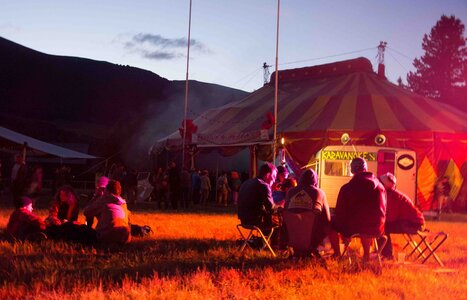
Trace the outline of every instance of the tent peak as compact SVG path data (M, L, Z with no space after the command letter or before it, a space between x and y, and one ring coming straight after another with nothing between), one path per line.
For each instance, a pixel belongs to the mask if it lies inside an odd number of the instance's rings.
M280 83L291 81L301 80L322 78L348 74L356 72L366 72L373 73L372 63L367 58L359 57L359 58L337 62L314 66L308 67L285 70L281 70L278 75ZM271 76L269 85L274 85L275 79L275 71Z

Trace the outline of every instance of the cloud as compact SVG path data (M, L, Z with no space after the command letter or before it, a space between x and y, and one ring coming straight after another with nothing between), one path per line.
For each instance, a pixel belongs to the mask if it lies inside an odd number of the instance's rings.
M134 35L124 42L123 43L124 47L127 49L140 54L144 58L156 60L170 60L185 57L185 50L187 46L187 38L167 38L157 34L137 33L139 34ZM195 51L206 54L212 52L203 43L195 39L190 39L190 48Z
M141 50L143 51L140 51L145 58L159 60L169 60L181 57L183 57L183 55L178 53L173 52L161 51L157 50L155 51L147 51Z

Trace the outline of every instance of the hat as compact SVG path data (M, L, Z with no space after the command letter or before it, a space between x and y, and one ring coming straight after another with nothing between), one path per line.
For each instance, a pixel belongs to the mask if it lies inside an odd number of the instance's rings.
M352 174L357 174L355 173L363 172L367 170L367 165L366 161L363 158L357 157L353 159L350 164Z
M391 173L389 172L380 176L380 180L387 189L392 189L395 187L396 183L396 177Z
M32 204L32 199L31 199L28 197L22 197L21 200L21 207L25 207L31 204Z
M101 188L105 188L107 185L109 181L109 179L107 177L103 176L101 177L99 177L96 182L96 187Z

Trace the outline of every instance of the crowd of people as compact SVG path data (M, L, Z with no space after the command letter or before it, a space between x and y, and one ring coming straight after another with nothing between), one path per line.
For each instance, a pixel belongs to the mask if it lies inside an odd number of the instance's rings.
M300 178L290 176L288 168L267 163L261 166L257 177L249 179L235 171L219 173L216 179L208 170L179 169L174 162L169 163L167 169L158 168L150 175L150 182L154 188L150 198L162 208L186 209L193 205L205 205L209 202L222 207L235 204L241 224L259 226L266 234L273 227L282 227L281 211L286 210L293 213L311 211L316 215L313 227L312 254L319 255L317 249L327 237L337 258L340 254L340 243L357 233L363 236L364 259L368 259L371 238L386 235L389 241L381 254L389 259L393 257L390 233L415 232L423 229L425 222L422 214L408 197L396 189L396 177L390 173L384 174L378 178L368 170L366 160L355 157L350 164L352 179L340 188L335 210L332 216L325 192L318 187L318 177L313 169L302 170ZM78 223L80 211L80 199L69 183L69 169L59 167L56 172L61 181L55 185L55 195L49 207L49 215L43 220L33 213L33 198L42 188L42 168L36 167L29 175L22 156L17 155L11 174L11 192L15 209L10 218L7 228L8 235L18 239L36 239L45 236L49 238L71 240L88 244L101 243L125 244L131 240L131 228L127 203L135 203L137 195L137 174L135 170L126 169L120 164L113 167L108 178L104 176L96 178L94 193L82 210L86 221L82 224ZM438 190L436 199L438 208L445 201L450 187L444 178L437 182ZM281 248L286 244L286 229L284 225L273 237L273 246ZM122 196L122 189L126 189L125 200Z
M115 180L110 180L106 177L100 177L97 181L94 195L84 208L82 212L86 221L79 224L80 205L78 196L72 187L67 185L61 186L50 204L48 216L43 220L33 212L33 200L27 196L20 197L17 207L10 216L6 231L11 238L22 240L36 240L42 238L71 241L86 244L104 244L108 245L128 243L131 239L131 229L126 201L120 196L122 188L120 182ZM97 219L97 226L93 227L94 219Z
M169 162L167 169L159 167L151 174L149 181L154 188L148 200L156 202L160 209L170 208L175 210L179 208L187 209L193 206L205 206L209 204L225 207L232 205L236 205L238 194L242 180L241 174L236 171L219 171L217 177L206 169L202 170L183 168L180 171L175 162Z
M250 179L241 185L238 197L238 217L243 225L255 225L267 234L274 227L281 227L281 211L286 210L293 213L299 213L305 211L311 211L316 215L312 231L312 245L309 253L319 256L318 246L328 237L334 253L333 257L339 257L341 253L340 246L341 240L348 241L353 234L360 234L364 251L363 259L368 261L370 252L370 243L373 238L378 238L385 234L390 238L382 252L383 256L388 259L393 259L392 247L390 237L390 233L414 233L424 228L425 222L422 214L409 198L396 189L396 177L390 173L385 174L377 178L373 173L369 172L366 161L361 158L356 158L351 161L350 165L353 176L349 182L340 188L334 214L331 216L329 205L324 191L318 188L318 180L317 175L313 169L307 169L303 171L297 184L287 180L287 175L283 168L277 168L269 163L262 165L256 178ZM276 247L281 247L286 236L283 236L284 230L275 230L281 234L271 237L271 243ZM279 196L274 199L275 189L282 186L286 186L285 201Z

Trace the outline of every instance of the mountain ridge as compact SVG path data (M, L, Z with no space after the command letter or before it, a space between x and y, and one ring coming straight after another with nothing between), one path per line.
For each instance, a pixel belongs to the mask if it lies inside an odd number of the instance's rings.
M185 81L171 81L153 72L138 68L78 57L51 55L34 50L0 37L0 116L4 125L11 125L11 129L50 142L63 142L64 136L74 139L96 145L97 154L103 156L113 153L120 148L136 148L147 153L147 147L158 138L177 130L183 118L183 104L185 89ZM247 97L247 92L214 84L189 80L189 93L190 113L199 114L205 110ZM133 142L144 137L145 142ZM34 122L42 124L35 129ZM138 145L123 145L130 142Z

